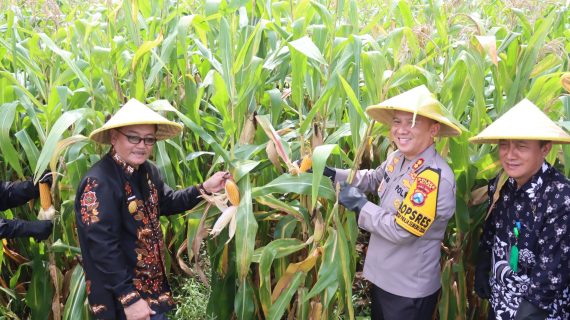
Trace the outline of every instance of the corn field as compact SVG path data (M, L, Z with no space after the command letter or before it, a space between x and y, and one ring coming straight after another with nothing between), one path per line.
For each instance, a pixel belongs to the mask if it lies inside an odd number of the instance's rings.
M0 258L0 319L90 319L73 208L76 189L84 173L109 150L86 139L130 98L137 98L186 128L181 136L156 144L153 157L166 183L177 189L200 183L217 170L230 170L241 192L233 226L222 229L216 238L209 234L221 211L205 202L182 215L160 218L168 250L166 271L199 278L211 288L206 314L215 319L353 319L369 315L355 304L354 280L364 255L357 248L365 237L358 229L354 214L337 205L335 188L322 173L325 165L340 168L376 168L393 148L387 134L389 129L365 116L366 107L425 83L464 129L462 136L438 140L436 147L454 170L457 182L457 210L448 227L442 247L442 287L437 319L485 319L486 303L473 294L473 271L481 224L486 213L485 182L496 174L499 165L493 145L471 145L466 141L525 96L556 120L570 119L569 75L570 33L569 1L465 1L249 0L112 0L102 1L42 0L30 1L4 0L0 5L0 169L3 181L37 177L48 168L57 173L51 191L58 213L51 238L43 243L28 239L4 240ZM570 146L556 146L547 159L569 175ZM5 218L37 219L38 202L1 213ZM312 155L313 173L300 172L293 162ZM570 122L559 123L570 130Z

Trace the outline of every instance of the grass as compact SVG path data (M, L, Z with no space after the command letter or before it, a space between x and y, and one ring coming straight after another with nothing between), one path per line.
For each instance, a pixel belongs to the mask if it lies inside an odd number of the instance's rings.
M177 276L170 280L172 286L174 298L178 307L167 315L171 319L199 320L208 319L206 315L206 306L207 306L210 294L210 289L205 286L197 279L191 277Z

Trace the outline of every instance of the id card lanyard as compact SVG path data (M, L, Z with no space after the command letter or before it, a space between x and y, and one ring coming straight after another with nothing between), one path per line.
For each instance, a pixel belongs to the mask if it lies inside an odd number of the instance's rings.
M515 223L515 225L513 229L515 238L514 243L511 247L509 261L510 266L513 271L513 272L517 273L518 271L519 249L518 246L518 240L520 233L521 228L521 224L518 215L518 211L517 213L517 219Z

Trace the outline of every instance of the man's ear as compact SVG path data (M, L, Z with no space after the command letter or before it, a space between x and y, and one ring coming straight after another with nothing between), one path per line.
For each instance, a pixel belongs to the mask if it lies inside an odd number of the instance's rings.
M439 122L435 122L431 125L430 129L430 133L432 137L433 138L434 138L438 135L441 128L441 124Z
M115 129L111 129L109 132L111 145L113 145L113 147L115 143L117 138L117 133Z
M546 143L541 147L542 156L546 158L546 157L552 148L552 142L550 141Z

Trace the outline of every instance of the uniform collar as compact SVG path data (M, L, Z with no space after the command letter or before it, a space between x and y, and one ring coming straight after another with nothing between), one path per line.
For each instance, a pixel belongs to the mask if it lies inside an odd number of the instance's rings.
M430 160L434 157L436 152L435 147L435 143L429 146L423 151L414 158L410 160L406 159L404 154L400 151L398 149L397 157L405 161L406 164L410 166L415 166L414 171L418 171L426 162L432 162L428 160Z
M119 165L127 176L130 176L135 172L136 168L132 166L127 163L118 155L114 149L115 148L111 148L110 155L111 157L117 165Z

